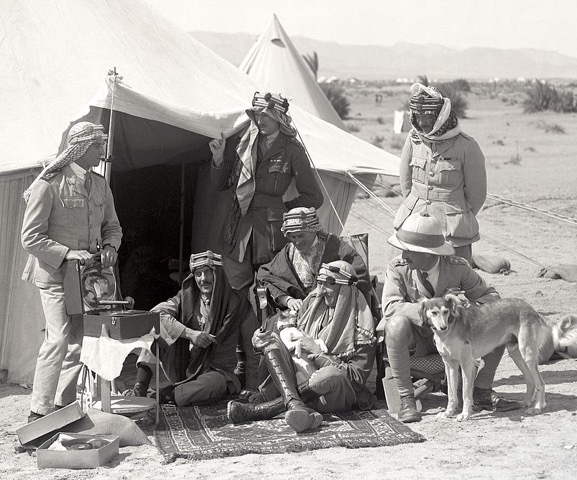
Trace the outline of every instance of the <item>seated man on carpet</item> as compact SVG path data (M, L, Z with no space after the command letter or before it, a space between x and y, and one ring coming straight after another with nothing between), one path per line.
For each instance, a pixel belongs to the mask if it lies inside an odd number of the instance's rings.
M389 363L401 397L400 421L405 423L421 421L421 413L417 411L410 371L410 356L424 356L437 351L434 342L432 329L424 324L419 314L420 300L444 295L451 292L460 292L471 302L480 304L492 302L500 298L495 289L487 284L473 269L465 259L454 255L454 249L445 239L441 222L434 217L418 213L410 216L388 241L393 246L402 250L402 254L389 262L385 277L382 301L385 325L385 341ZM478 372L473 393L474 407L478 410L508 411L520 408L520 404L500 397L491 389L495 373L504 351L503 345L483 358L484 365Z
M296 318L297 327L305 334L300 341L302 350L313 362L316 369L306 383L297 386L295 368L290 353L274 328L259 330L253 335L253 345L263 353L263 359L275 388L265 382L261 387L262 396L265 401L261 403L243 403L231 400L228 405L228 418L235 424L268 419L285 412L285 421L297 432L317 428L323 421L322 412L336 412L349 410L354 407L368 410L372 405L372 397L366 385L375 356L374 320L364 296L356 287L357 279L354 269L348 262L336 261L321 265L317 279L317 288L305 298ZM328 352L322 352L317 339L323 340ZM278 314L268 319L267 324L275 324Z
M260 267L257 276L258 283L266 288L271 298L273 306L282 309L290 309L296 311L300 309L304 299L316 286L316 278L321 264L337 260L342 260L351 264L358 279L355 287L362 292L368 302L371 288L369 275L365 264L361 257L351 246L333 234L327 233L319 221L316 208L297 207L283 214L283 222L281 230L284 235L290 242L274 257L272 261Z
M173 384L162 389L158 396L160 403L173 403L179 406L193 405L220 400L224 395L240 393L240 383L234 371L237 362L236 351L241 320L246 316L255 315L246 297L233 290L225 276L220 255L208 251L191 255L190 262L191 273L183 282L182 287L176 296L154 307L152 311L160 312L161 324L160 361L167 377ZM155 358L149 351L142 351L137 362L138 368L134 394L145 397L152 377L152 369L146 364L156 362Z

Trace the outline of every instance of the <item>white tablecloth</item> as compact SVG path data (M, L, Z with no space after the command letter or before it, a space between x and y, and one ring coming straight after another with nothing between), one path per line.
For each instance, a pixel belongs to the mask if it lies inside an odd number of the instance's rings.
M125 359L134 349L143 348L146 350L151 351L152 344L157 335L148 334L139 338L122 340L118 340L112 339L107 336L95 337L84 336L80 361L86 365L88 369L94 372L105 380L111 381L120 375Z

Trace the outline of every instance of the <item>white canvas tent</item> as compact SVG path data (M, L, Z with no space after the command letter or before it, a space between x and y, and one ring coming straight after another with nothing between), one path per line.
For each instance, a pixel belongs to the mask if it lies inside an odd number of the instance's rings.
M273 15L268 27L263 31L247 55L243 60L239 68L264 87L273 88L278 92L285 94L306 111L342 129L347 130L345 125L321 89L311 69L305 61L282 26L277 16Z
M112 102L114 113L114 157L112 161L111 182L125 235L123 246L126 255L136 252L139 259L159 252L139 250L141 240L156 236L155 247L172 248L168 255L178 257L179 242L185 238L186 250L207 248L218 212L219 198L206 181L210 155L208 140L233 131L242 120L242 114L258 85L250 78L165 20L144 2L136 0L0 0L0 99L6 120L0 126L0 338L0 369L8 370L8 381L20 383L31 381L44 323L36 288L20 280L26 256L20 245L19 235L24 207L21 195L37 173L40 161L56 153L70 124L82 118L100 122L108 127ZM291 112L317 168L340 175L345 172L396 175L398 166L394 156L385 164L370 159L374 147L303 111L295 103ZM124 78L112 93L105 81L107 71L114 66Z
M308 112L345 131L347 127L333 107L320 87L313 73L282 26L277 16L273 15L268 27L263 31L241 64L240 69L246 73L267 91L279 92ZM336 206L336 211L326 199L319 212L323 224L333 233L341 234L342 226L338 216L343 220L347 217L355 197L357 186L345 176L321 170L320 175L322 183ZM375 147L368 152L371 156L370 160L383 165L395 160L392 154ZM365 183L371 183L375 177L365 176Z

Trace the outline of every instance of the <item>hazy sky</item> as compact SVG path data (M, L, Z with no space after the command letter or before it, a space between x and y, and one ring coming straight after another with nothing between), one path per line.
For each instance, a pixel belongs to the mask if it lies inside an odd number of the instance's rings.
M391 45L401 41L420 44L435 43L454 48L465 48L475 46L499 48L534 48L555 51L577 57L577 0L355 0L146 0L156 9L186 31L209 31L231 33L243 32L257 35L265 29L274 12L290 37L300 35L315 39L346 44L366 45L370 44Z

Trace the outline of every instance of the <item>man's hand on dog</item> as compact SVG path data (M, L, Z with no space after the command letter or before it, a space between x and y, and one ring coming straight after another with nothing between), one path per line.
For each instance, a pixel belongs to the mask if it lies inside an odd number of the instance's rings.
M298 341L300 346L301 350L308 354L313 355L319 355L323 352L319 344L315 340L314 338L307 334L303 334L303 337Z

